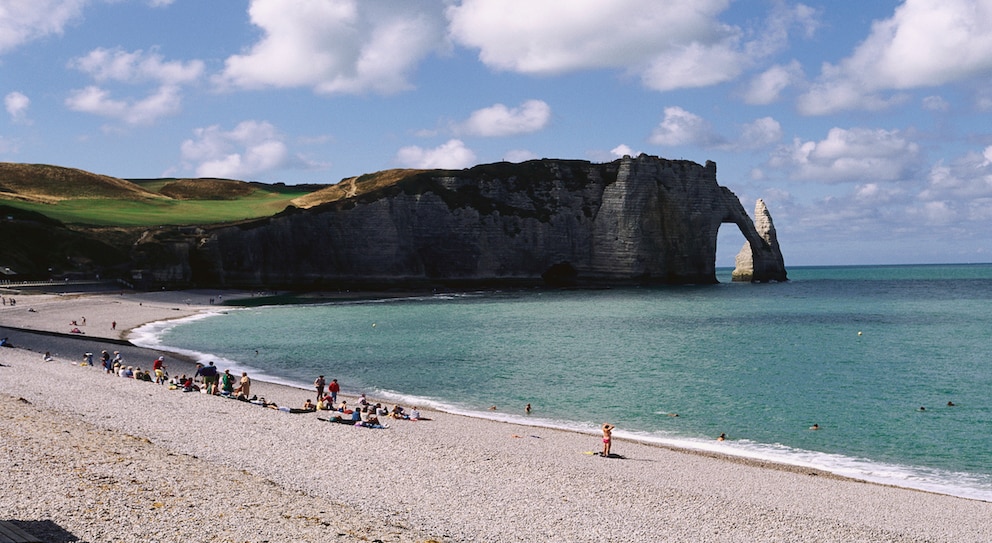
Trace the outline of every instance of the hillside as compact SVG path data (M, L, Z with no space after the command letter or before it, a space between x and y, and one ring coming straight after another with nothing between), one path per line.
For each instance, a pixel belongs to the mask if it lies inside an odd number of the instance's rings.
M298 198L295 198L292 202L296 207L304 209L327 203L363 195L399 183L404 180L429 170L392 169L344 179L335 185L331 185Z
M78 169L47 165L8 163L0 163L0 199L17 200L27 202L51 204L71 199L155 200L165 197L148 191L133 183L113 177L91 173Z
M128 180L95 174L76 169L45 165L0 163L0 202L22 210L39 213L74 227L152 227L168 225L194 225L221 223L271 216L295 205L294 200L326 187L322 185L285 186L225 179L177 179L173 178Z

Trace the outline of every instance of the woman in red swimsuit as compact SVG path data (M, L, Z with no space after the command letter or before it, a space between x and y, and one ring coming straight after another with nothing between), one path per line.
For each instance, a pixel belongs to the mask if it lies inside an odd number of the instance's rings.
M608 423L604 423L602 426L603 436L603 450L600 456L607 457L610 455L611 441L611 432L616 427Z

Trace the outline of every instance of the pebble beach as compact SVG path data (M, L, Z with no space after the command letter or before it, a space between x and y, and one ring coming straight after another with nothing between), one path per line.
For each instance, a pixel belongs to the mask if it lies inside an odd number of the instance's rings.
M38 331L26 345L0 349L0 517L48 541L141 541L306 542L333 541L462 542L584 541L992 542L992 503L844 479L813 470L662 447L614 437L613 451L623 458L603 458L591 453L601 447L600 436L430 412L424 421L390 420L385 430L322 422L323 413L286 413L216 396L170 390L164 386L108 375L100 368L79 365L82 353L58 347L75 320L92 352L118 349L133 328L149 322L184 317L214 308L207 301L218 293L164 292L144 294L14 294L18 305L0 307L0 326L15 331ZM254 380L251 393L283 405L299 407L314 391ZM189 370L184 361L166 355L172 374ZM51 350L55 360L45 363L40 353Z

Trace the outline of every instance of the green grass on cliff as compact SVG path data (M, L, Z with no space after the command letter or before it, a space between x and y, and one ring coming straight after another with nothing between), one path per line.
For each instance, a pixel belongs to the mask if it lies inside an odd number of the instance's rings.
M39 213L67 224L103 226L146 226L208 224L235 221L274 215L290 205L292 199L308 193L275 193L257 191L247 196L230 200L175 200L169 199L151 200L74 199L51 204L17 201L4 202L10 206Z
M313 185L296 187L279 184L273 185L221 179L155 179L130 181L91 173L76 169L45 165L0 163L0 202L17 209L35 212L70 225L125 227L145 227L169 225L211 224L270 216L283 210L296 200L323 187Z

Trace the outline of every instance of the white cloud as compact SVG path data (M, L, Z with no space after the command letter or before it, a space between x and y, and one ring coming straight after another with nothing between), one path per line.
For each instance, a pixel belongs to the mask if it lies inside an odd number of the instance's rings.
M177 114L181 109L181 96L178 87L167 85L159 87L149 95L139 100L122 100L112 98L109 91L96 86L91 86L73 91L65 102L66 106L73 111L83 112L116 119L130 125L150 125L162 117Z
M28 123L27 115L27 111L30 104L30 99L21 92L14 91L7 94L4 99L5 108L14 123Z
M773 66L753 79L746 90L744 96L744 101L749 104L762 105L773 103L779 100L782 91L803 81L804 77L802 68L798 61L793 60L790 64Z
M791 146L781 146L769 162L771 167L787 170L790 179L807 180L829 183L858 182L867 183L901 181L918 167L920 151L918 144L909 140L899 131L859 128L849 129L833 128L828 133L827 138L818 142L795 139Z
M949 164L939 163L933 166L928 176L926 189L920 193L919 198L925 201L936 201L950 198L964 200L985 199L992 198L992 145L984 149L982 153L971 152L953 161Z
M263 173L287 166L292 162L288 149L276 128L268 122L243 121L232 130L226 132L216 125L194 130L195 138L184 141L181 146L182 159L188 168L193 168L197 176L239 179L249 179Z
M464 46L478 49L480 61L493 68L531 74L554 74L585 69L620 68L640 75L647 86L658 90L702 86L731 79L739 73L746 60L739 46L740 30L720 23L716 17L729 6L728 0L675 0L664 2L649 0L619 0L612 2L577 0L570 2L534 2L530 0L466 0L447 9L451 39Z
M264 36L245 53L227 58L223 74L215 80L223 87L252 88L279 87L309 87L319 93L359 93L370 91L387 94L409 89L408 76L421 60L444 45L442 0L435 0L412 3L404 0L386 0L374 2L361 2L357 0L252 0L249 10L252 23L262 29Z
M515 163L519 163L539 158L536 154L528 150L519 149L517 150L511 150L506 152L503 158L504 161Z
M491 137L506 136L536 132L546 127L551 117L551 109L548 104L540 100L529 100L515 108L509 108L502 104L496 104L492 106L474 111L467 120L458 127L457 132L476 136Z
M617 158L621 158L625 156L639 156L632 148L625 144L621 144L616 147L610 150L611 155Z
M663 146L696 145L709 146L718 144L722 142L721 138L714 132L712 126L702 118L677 106L665 107L663 120L654 130L648 141L653 144Z
M658 55L641 73L643 83L649 88L662 91L710 86L735 79L749 63L748 59L738 51L735 43L721 43L713 45L706 45L698 43L692 43L680 49L666 51Z
M173 61L166 62L161 54L156 52L146 53L140 50L129 52L119 49L96 48L86 55L72 60L69 65L89 75L98 82L114 81L131 84L135 84L151 81L167 85L179 85L195 82L204 72L204 64L200 59L187 62Z
M53 34L61 34L67 25L80 17L87 0L6 0L0 3L0 55L29 41Z
M130 125L149 125L166 116L174 115L180 112L182 100L181 85L193 83L200 78L204 70L204 62L197 60L187 62L173 61L165 62L160 54L140 51L128 52L118 49L113 50L98 48L83 56L70 61L69 66L90 75L96 82L135 85L150 83L154 85L143 98L113 98L111 89L93 85L80 89L73 90L65 101L66 106L71 110L98 115L118 120Z
M763 27L752 32L722 23L718 18L730 5L730 0L617 0L610 2L595 0L574 0L570 2L535 2L531 0L464 0L450 6L447 11L450 39L463 46L478 50L480 61L495 69L530 74L551 74L605 68L619 69L638 76L646 87L660 91L707 86L734 79L756 60L781 50L787 44L789 31L797 26L807 36L817 28L816 11L802 4L791 7L776 2ZM745 36L757 36L753 41L745 41Z
M992 2L985 0L907 0L895 10L891 18L875 22L867 39L858 46L852 54L837 65L826 64L815 85L799 100L800 111L807 114L825 114L847 109L878 109L891 105L894 100L879 95L884 92L936 86L987 76L992 67L992 33L987 32L992 23Z
M780 141L783 136L783 132L780 123L773 118L769 117L763 117L756 120L743 126L741 130L741 134L738 141L729 146L734 150L751 150L765 148Z
M783 135L782 127L778 121L771 117L763 117L741 126L739 138L733 141L727 139L716 132L710 123L701 117L679 107L669 107L664 109L664 119L654 130L648 141L653 144L665 146L696 145L703 147L735 152L740 151L751 151L769 147L780 141ZM614 155L619 151L629 151L629 147L624 145L611 151Z
M401 148L396 155L396 159L403 167L423 169L458 169L465 168L475 165L476 157L475 153L460 140L453 139L433 149L425 149L418 146L409 146Z

